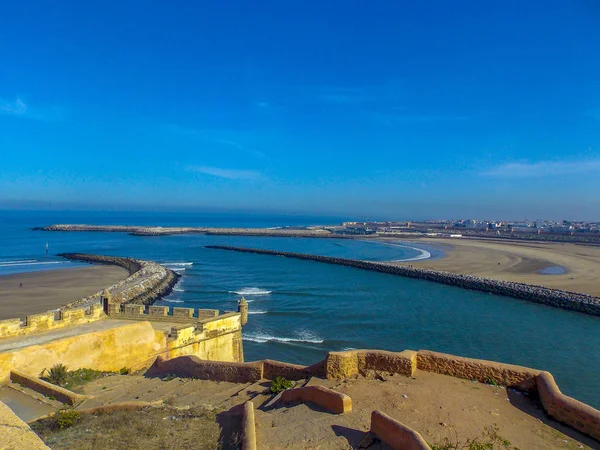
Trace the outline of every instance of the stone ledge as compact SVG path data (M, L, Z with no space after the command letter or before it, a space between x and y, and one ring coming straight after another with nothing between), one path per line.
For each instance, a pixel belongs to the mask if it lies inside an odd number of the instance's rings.
M417 354L417 368L421 370L438 373L446 375L478 381L484 383L488 382L492 380L501 385L515 387L525 390L534 390L536 377L541 371L521 366L463 357L425 350L419 350Z
M321 386L309 386L298 388L285 390L280 398L280 402L285 403L290 403L299 402L304 403L309 402L319 406L334 414L342 414L352 412L352 401L349 396Z
M243 407L242 424L242 450L257 450L256 431L255 419L254 410L254 404L250 401L245 402Z
M61 402L72 406L81 403L83 400L94 397L77 394L66 389L16 370L12 370L10 373L10 380L24 386L45 396L52 396Z
M378 410L374 410L371 415L371 421L370 430L376 437L395 450L431 450L430 447L419 433Z

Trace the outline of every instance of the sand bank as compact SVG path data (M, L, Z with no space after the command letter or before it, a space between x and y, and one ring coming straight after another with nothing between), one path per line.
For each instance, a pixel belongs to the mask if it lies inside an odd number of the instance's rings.
M0 276L0 320L18 317L23 318L27 315L41 313L51 309L55 309L80 298L90 295L124 279L129 276L128 271L120 267L103 265L80 268L33 272ZM24 287L19 287L21 282Z
M445 253L445 257L438 259L393 263L401 265L411 264L416 268L431 269L478 276L500 280L518 282L543 286L551 288L600 296L600 247L558 243L510 242L500 242L483 240L458 238L456 239L434 239L410 240L417 246L421 242L441 247ZM560 275L543 275L538 272L548 266L563 266L567 272ZM400 239L395 242L405 242Z

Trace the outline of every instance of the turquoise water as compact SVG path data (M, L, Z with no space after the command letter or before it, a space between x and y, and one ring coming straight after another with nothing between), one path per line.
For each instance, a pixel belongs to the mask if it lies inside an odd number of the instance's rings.
M378 348L399 351L405 349L430 349L464 356L494 360L548 370L554 374L563 392L600 408L600 392L597 381L600 376L600 322L598 318L508 298L417 280L358 270L351 268L265 255L245 254L202 248L206 245L234 245L376 260L393 260L419 257L424 250L441 257L440 250L419 244L396 246L363 241L290 238L228 237L194 235L136 237L118 233L55 233L28 231L29 227L59 222L226 226L269 226L339 222L343 219L244 216L165 216L74 213L67 217L62 213L31 213L27 215L0 212L0 274L3 261L44 259L45 241L50 245L49 261L58 260L52 254L70 251L131 256L159 261L179 270L183 277L173 293L163 301L165 305L213 308L233 311L242 292L250 301L250 321L243 331L246 360L269 358L299 363L311 363L322 359L327 351L354 348Z

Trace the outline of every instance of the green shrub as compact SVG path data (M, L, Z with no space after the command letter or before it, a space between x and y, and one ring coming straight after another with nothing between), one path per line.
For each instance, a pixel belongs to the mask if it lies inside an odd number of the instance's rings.
M67 378L68 370L66 365L59 363L52 367L48 372L47 380L55 385L62 386L65 382Z
M120 369L119 374L122 375L128 375L129 373L129 369L125 367L124 367Z
M485 383L489 385L497 387L500 386L495 379L491 377L487 377L485 380Z
M72 410L60 410L54 417L53 427L56 429L62 430L70 427L76 424L80 418L79 412Z
M292 387L293 386L293 382L282 377L278 376L272 382L270 388L270 392L274 394L280 393L281 392Z

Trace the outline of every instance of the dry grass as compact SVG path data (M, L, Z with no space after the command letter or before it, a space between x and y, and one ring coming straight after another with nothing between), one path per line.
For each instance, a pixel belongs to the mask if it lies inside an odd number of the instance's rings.
M222 432L218 422L218 413L200 408L194 408L185 410L168 407L159 408L148 408L138 411L124 411L104 414L88 415L81 415L78 421L72 427L61 430L54 426L52 419L45 419L32 424L33 430L54 450L77 450L156 449L173 450L185 448L203 449L207 450L237 448L237 436L232 437Z

